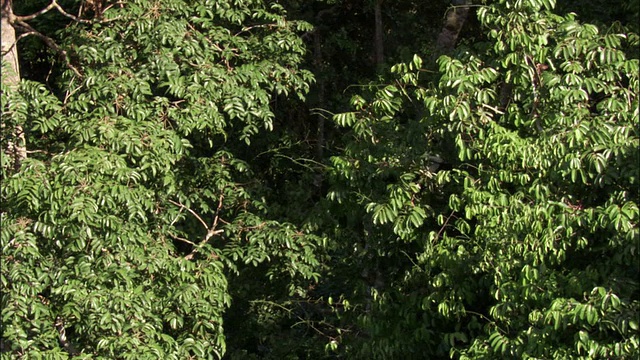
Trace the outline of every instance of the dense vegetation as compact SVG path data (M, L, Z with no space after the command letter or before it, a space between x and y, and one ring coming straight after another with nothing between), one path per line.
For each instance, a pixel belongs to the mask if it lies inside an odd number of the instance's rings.
M639 207L640 135L638 1L611 2L536 0L435 1L331 0L193 0L36 0L27 2L2 0L3 55L0 214L2 336L0 346L1 359L312 359L333 358L356 359L574 359L634 359L640 357L640 266Z

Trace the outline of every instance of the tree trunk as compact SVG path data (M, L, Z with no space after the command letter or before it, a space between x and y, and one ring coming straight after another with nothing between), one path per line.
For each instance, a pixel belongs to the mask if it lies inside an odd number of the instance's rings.
M2 0L0 12L1 24L1 32L2 36L1 41L2 57L2 61L7 63L8 68L3 68L2 77L2 81L12 92L19 86L20 76L18 56L16 42L15 30L12 24L13 19L12 0ZM6 152L11 158L15 170L18 170L22 162L27 156L24 131L21 125L16 125L11 129L5 129L3 122L2 127L3 136L5 132L11 132L7 145Z
M382 65L384 61L384 45L383 32L382 13L381 8L384 0L375 0L374 8L375 28L374 46L375 50L375 62L376 66Z
M437 40L437 49L442 53L449 53L454 49L460 32L467 18L469 11L470 0L452 0L453 8L448 10L444 26Z

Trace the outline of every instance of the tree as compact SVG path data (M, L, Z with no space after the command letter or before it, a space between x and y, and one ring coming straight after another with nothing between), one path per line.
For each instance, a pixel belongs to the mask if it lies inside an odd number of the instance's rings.
M0 351L3 358L228 358L232 359L385 358L631 358L638 355L639 276L638 261L638 35L633 31L638 11L591 11L582 19L567 2L554 14L552 0L450 2L323 0L313 1L209 0L38 0L3 4L3 25L16 32L20 77L8 83L9 61L3 61L0 215L2 333Z
M391 83L372 87L370 94L352 98L353 111L336 115L335 122L351 130L344 155L333 157L334 186L330 196L345 205L366 210L367 220L344 249L344 255L363 259L359 266L363 275L374 274L360 289L347 296L354 309L341 317L359 320L355 329L347 320L341 344L348 356L362 358L415 358L434 357L477 358L572 358L576 357L631 358L638 356L638 317L640 309L638 250L639 91L637 54L638 34L599 30L596 26L579 22L574 13L559 17L551 12L554 1L499 1L479 7L478 15L489 39L438 59L439 71L436 75L424 71L421 57L392 68L396 75Z
M273 127L274 114L270 104L277 94L304 97L312 80L310 72L297 68L305 49L295 32L310 30L304 22L286 21L283 9L276 4L266 5L261 1L167 1L133 0L117 2L68 2L66 10L54 0L48 7L57 11L22 17L24 23L77 9L78 15L57 34L44 34L31 26L36 35L64 57L59 65L66 68L50 90L41 83L23 80L17 91L9 91L3 82L2 103L4 124L20 123L27 131L28 157L15 172L3 161L2 204L2 351L14 357L82 358L221 358L225 351L223 314L232 302L234 276L261 264L260 280L295 294L313 283L318 263L315 249L322 240L269 217L261 187L243 157L252 158L251 141L258 134Z
M12 4L12 0L3 0L0 4L1 10L2 52L2 60L6 67L3 66L3 72L2 83L7 91L13 92L20 80L20 71L16 43L15 31L11 23L13 19ZM7 156L2 158L3 162L2 164L3 168L7 167L11 162L13 168L19 168L22 161L26 156L26 151L24 133L22 125L9 122L2 122L2 133L8 135L2 137L6 140L1 144Z

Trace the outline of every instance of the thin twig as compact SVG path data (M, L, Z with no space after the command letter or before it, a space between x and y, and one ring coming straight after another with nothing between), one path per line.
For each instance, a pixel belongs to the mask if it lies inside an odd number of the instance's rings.
M441 228L437 234L436 238L436 242L440 237L440 236L446 227L449 221L453 215L454 215L455 211L452 211L450 215L447 218Z
M275 24L271 23L272 24L261 24L245 27L244 27L238 32L233 36L237 36L245 32L248 32L255 28L268 28L277 27L278 25L279 24Z
M219 200L214 219L213 224L211 228L210 232L215 230L217 227L219 219L219 215L222 208L224 198L224 194L221 194L219 198ZM204 240L208 240L208 238Z
M81 74L77 68L71 64L67 52L59 47L53 39L39 32L32 27L28 24L23 21L16 20L14 24L26 30L25 36L32 35L36 36L44 41L46 45L58 53L63 57L68 68L70 68L79 78L83 78Z
M113 3L109 5L102 10L102 14L103 13L116 5L119 5L120 8L123 8L125 4L125 2L123 1L119 1L114 3Z
M169 236L176 240L178 240L191 245L194 247L195 247L198 245L193 242L184 238L177 236L171 233L168 233Z
M207 231L209 228L207 224L204 221L196 212L191 209L187 207L181 203L171 200L169 200L169 202L184 209L188 211L197 218Z
M221 221L227 223L220 218L220 213L223 205L224 195L221 193L215 215L211 227L208 226L205 222L196 212L182 204L173 200L169 200L169 202L184 209L188 211L197 218L207 231L204 239L198 244L196 244L188 240L169 234L172 237L176 239L190 244L194 247L190 253L184 257L189 261L198 251L204 247L213 236L220 234L225 231L221 229L217 229L218 223ZM172 222L172 226L175 221Z
M495 107L485 104L480 105L484 108L486 108L493 111L497 114L502 115L504 115L504 113L505 112L501 111Z
M295 314L293 309L290 309L278 303L272 301L260 300L256 300L251 303L259 303L269 305L276 307L284 311L290 315L295 316L299 321L293 324L292 327L294 327L300 324L304 324L308 327L315 331L319 334L331 340L335 340L340 337L335 337L327 334L316 327L313 320L305 319L299 315ZM328 325L331 327L338 328L334 326L325 322L317 322L320 324Z
M71 91L67 90L65 93L65 98L64 96L63 104L66 105L71 96L72 96L77 92L82 89L82 85L79 86ZM72 78L69 83L69 87L74 79L74 78Z
M170 226L173 226L175 224L183 210L185 209L181 207L178 214L176 215L175 219L171 222Z
M30 32L26 32L18 36L11 46L5 51L4 51L1 53L2 57L11 52L17 45L18 41L26 37L34 34Z
M209 240L212 236L217 235L224 232L224 230L217 229L217 226L220 219L219 215L222 208L224 196L222 193L219 198L218 207L217 207L212 226L211 227L208 231L206 235L204 240L199 244L199 248L202 248ZM195 253L195 248L194 251Z

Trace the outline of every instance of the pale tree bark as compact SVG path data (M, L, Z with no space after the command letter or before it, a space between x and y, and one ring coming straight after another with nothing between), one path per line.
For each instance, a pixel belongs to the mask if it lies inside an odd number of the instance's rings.
M454 49L460 32L468 16L469 10L470 0L452 0L453 7L448 10L446 16L445 23L442 30L437 39L437 49L442 53L449 53Z
M15 30L12 24L14 17L12 9L12 0L1 0L1 28L0 28L2 36L1 41L2 61L8 63L8 68L4 68L2 74L2 83L8 87L9 91L16 91L20 81L20 74L18 56L16 41ZM19 169L22 162L27 156L25 137L23 129L21 125L16 125L11 129L6 129L3 121L2 126L3 136L7 136L11 139L7 143L6 153L10 156L15 170Z
M382 65L384 61L384 41L383 34L382 11L382 4L384 0L375 0L374 9L375 31L374 39L375 57L375 62L376 66Z
M18 83L20 79L19 74L19 67L17 49L15 45L16 41L15 31L11 23L13 17L12 4L12 0L2 0L1 10L2 52L2 59L8 63L13 71L9 73L3 74L2 81L14 85Z

